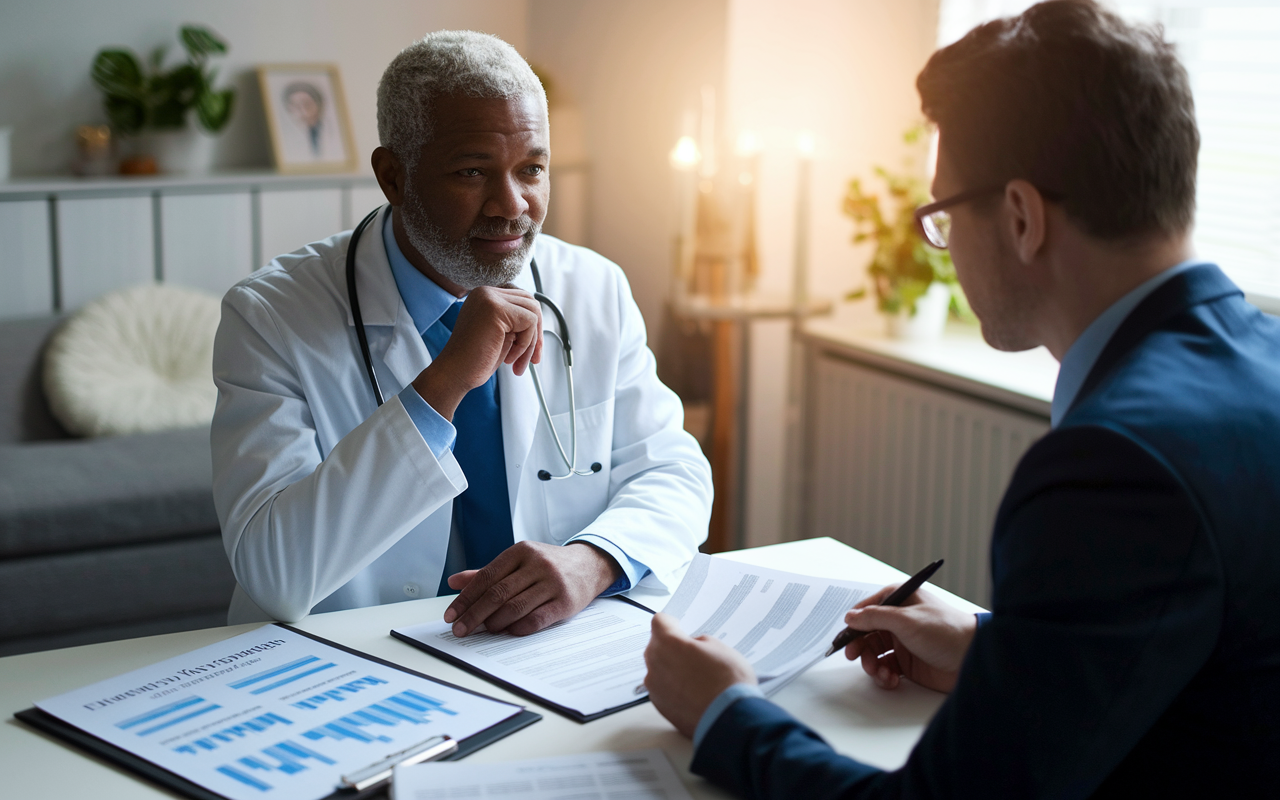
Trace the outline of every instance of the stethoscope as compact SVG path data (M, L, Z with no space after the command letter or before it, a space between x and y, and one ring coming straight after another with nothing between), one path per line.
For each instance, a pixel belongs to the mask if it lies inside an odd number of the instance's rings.
M559 333L544 329L543 336L552 336L560 342L565 366L569 403L570 427L570 448L566 450L553 423L536 365L529 365L539 402L559 454L569 471L563 475L552 475L548 470L539 470L537 477L544 481L564 479L575 475L585 476L600 472L603 466L598 462L593 462L588 470L576 470L577 446L576 401L572 370L572 346L566 319L557 305L544 294L540 273L535 261L531 260L530 266L535 285L534 298L553 313L557 320ZM358 242L364 231L383 209L379 208L367 215L353 231L346 255L346 278L353 319L364 363L378 406L386 402L373 366L357 292L355 267Z

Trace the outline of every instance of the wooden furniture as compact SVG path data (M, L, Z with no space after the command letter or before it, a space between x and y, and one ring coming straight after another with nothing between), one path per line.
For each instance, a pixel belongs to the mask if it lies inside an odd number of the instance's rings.
M311 616L298 625L302 629L451 682L530 707L544 715L544 720L469 757L476 762L494 762L601 750L663 748L695 797L720 798L728 796L686 771L692 756L690 745L647 703L581 726L390 637L388 630L440 616L450 598L434 598ZM859 667L834 656L779 693L776 701L813 726L839 750L885 769L900 767L945 696L910 684L892 693L877 689ZM204 646L254 628L247 624L0 658L0 704L7 717L41 699ZM170 797L167 793L121 770L84 755L9 718L0 729L0 753L4 753L6 796L125 798ZM740 561L822 576L885 583L904 580L904 574L828 538L725 554ZM636 593L636 599L653 607L664 605L667 595ZM947 594L950 601L970 611L978 608Z

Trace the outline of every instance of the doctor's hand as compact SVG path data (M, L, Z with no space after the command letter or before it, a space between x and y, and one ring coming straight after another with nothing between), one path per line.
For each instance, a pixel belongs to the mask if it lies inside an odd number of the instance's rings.
M955 686L963 660L977 629L975 614L960 610L919 589L900 607L878 605L899 587L893 584L866 598L845 615L846 624L856 630L873 631L846 646L845 653L849 660L861 659L863 669L881 688L892 689L898 686L902 677L937 691L950 692Z
M483 569L460 572L449 577L448 586L462 591L445 611L444 622L453 624L453 635L463 637L482 624L491 632L505 631L517 636L528 635L575 614L612 585L622 572L611 556L584 541L561 546L523 540L508 548Z
M414 387L427 403L446 419L451 421L458 405L467 392L486 383L501 364L510 364L516 375L522 375L530 363L540 363L542 344L542 317L540 304L527 292L515 288L479 287L470 292L460 311L450 338L438 356L413 382Z
M651 625L652 636L644 654L648 670L644 683L654 707L683 734L691 739L702 716L713 701L727 688L738 683L758 683L753 669L745 657L722 641L705 636L691 638L682 631L674 617L659 612L653 617Z

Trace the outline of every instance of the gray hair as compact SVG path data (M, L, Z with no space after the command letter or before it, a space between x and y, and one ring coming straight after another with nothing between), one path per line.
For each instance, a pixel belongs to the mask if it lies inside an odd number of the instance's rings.
M380 144L392 151L410 171L416 166L421 147L428 142L433 132L431 113L434 98L441 96L458 96L502 99L529 96L538 97L545 111L547 105L544 87L528 64L511 45L495 36L472 31L437 31L408 46L395 57L384 72L377 90L377 119Z

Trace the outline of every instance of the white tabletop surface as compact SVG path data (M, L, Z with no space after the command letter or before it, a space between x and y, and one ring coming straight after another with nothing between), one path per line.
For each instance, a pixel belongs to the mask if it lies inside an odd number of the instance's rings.
M5 797L26 798L92 797L98 800L171 796L166 791L31 730L10 716L37 701L220 641L256 627L244 625L156 636L0 658L0 693L6 718L0 729L0 763L3 767ZM426 674L526 706L542 714L544 719L468 757L475 762L502 761L601 750L663 749L696 798L721 798L727 795L687 771L693 748L647 703L583 725L571 721L390 637L388 630L440 617L450 598L433 598L310 616L296 627ZM837 749L864 762L886 768L900 767L944 696L910 684L891 692L878 690L857 666L835 655L780 692L774 700L821 733ZM833 539L822 538L728 553L725 558L821 577L884 583L901 582L905 574ZM981 610L976 606L937 588L931 589L963 609ZM655 608L666 602L666 595L636 595L636 599Z

